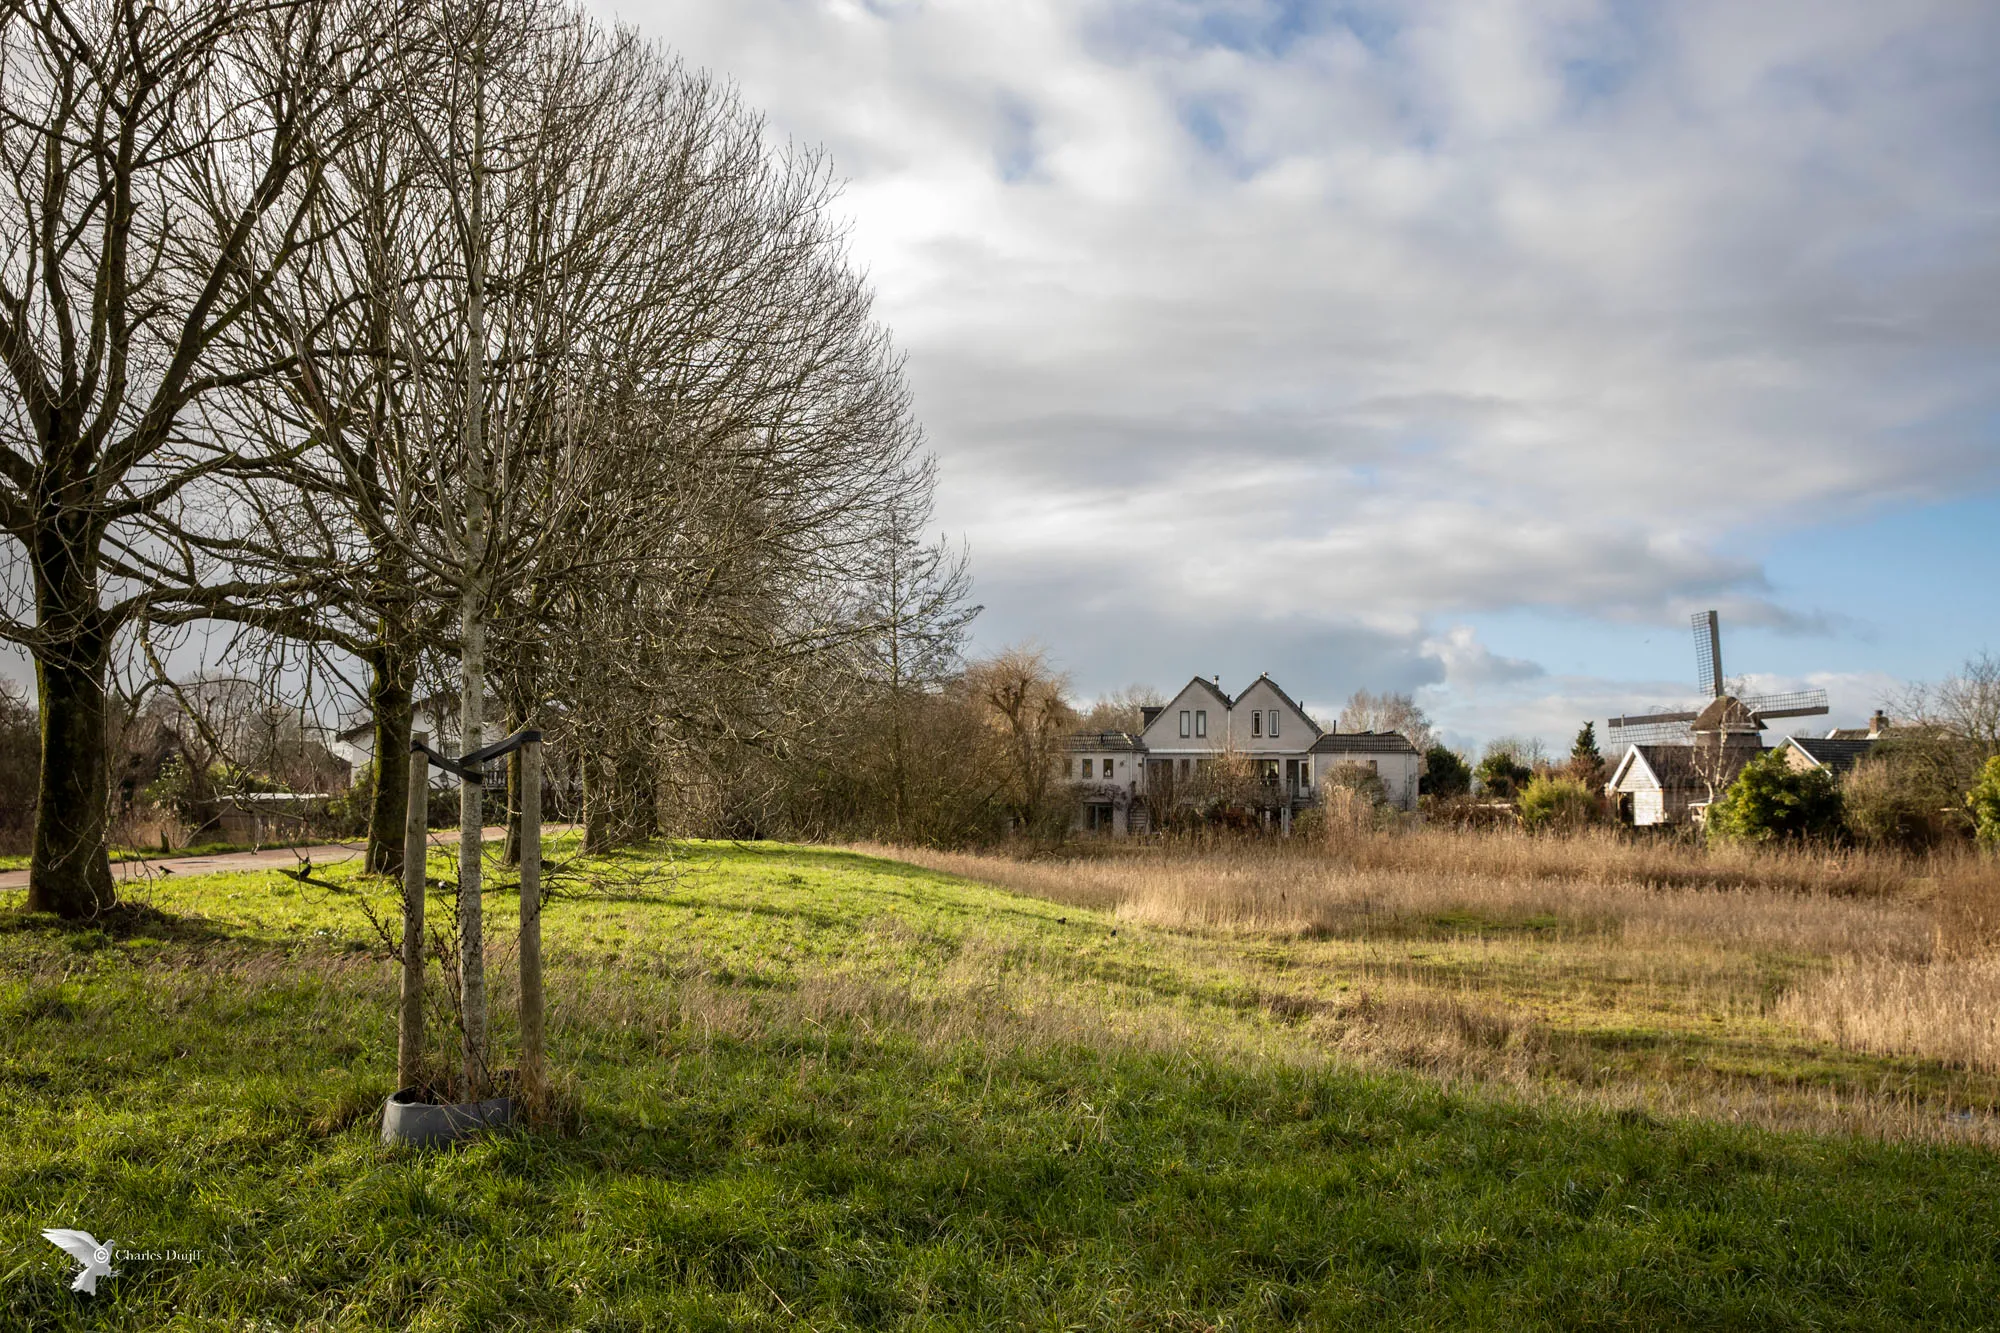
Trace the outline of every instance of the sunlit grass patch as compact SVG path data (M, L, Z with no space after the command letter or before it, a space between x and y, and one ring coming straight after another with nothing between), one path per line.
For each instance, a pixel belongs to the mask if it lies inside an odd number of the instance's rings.
M13 915L0 937L0 1215L10 1259L0 1273L0 1326L75 1328L1236 1327L1691 1325L1869 1327L1977 1322L1995 1281L1996 1158L1985 1148L1753 1130L1719 1117L1784 1121L1769 1083L1785 1058L1797 1125L1860 1123L1809 1108L1904 1065L1806 1039L1772 1015L1744 1011L1707 1033L1702 1012L1641 1019L1642 998L1704 974L1700 958L1663 952L1635 970L1612 935L1433 921L1424 935L1276 938L1170 929L844 851L683 843L606 862L549 906L550 1052L583 1108L579 1126L425 1153L379 1147L374 1116L393 1069L396 972L367 918L394 905L396 886L335 866L308 885L270 872L152 883L149 913L84 931ZM77 1225L136 1248L202 1250L199 1263L133 1262L91 1303L66 1291L65 1260L36 1231ZM506 871L493 867L497 1036L510 1041ZM1751 965L1708 978L1732 996L1770 980Z

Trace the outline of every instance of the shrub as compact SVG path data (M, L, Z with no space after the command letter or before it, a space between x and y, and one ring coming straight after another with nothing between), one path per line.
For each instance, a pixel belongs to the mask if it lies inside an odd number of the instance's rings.
M1993 756L1986 761L1978 779L1967 796L1966 803L1972 813L1978 839L1985 846L2000 848L2000 756Z
M328 815L336 835L347 837L360 836L368 831L372 813L376 783L376 766L373 760L357 768L348 788L328 802Z
M214 822L217 793L213 775L189 763L184 756L176 754L169 757L162 766L157 779L143 790L142 797L191 829L198 829Z
M1711 835L1730 840L1752 842L1830 840L1838 836L1842 828L1842 802L1840 790L1831 774L1821 768L1801 773L1790 768L1782 751L1771 750L1750 761L1725 794L1708 810L1707 827Z
M1482 759L1475 772L1482 792L1496 799L1509 799L1532 777L1532 769L1520 762L1510 750L1495 748Z
M1522 789L1518 804L1521 825L1527 830L1541 832L1562 832L1575 831L1599 820L1603 812L1600 800L1591 787L1581 780L1569 777L1535 776Z
M1840 785L1847 831L1863 845L1918 853L1944 841L1953 832L1936 795L1922 779L1924 775L1896 752L1885 751L1861 761Z

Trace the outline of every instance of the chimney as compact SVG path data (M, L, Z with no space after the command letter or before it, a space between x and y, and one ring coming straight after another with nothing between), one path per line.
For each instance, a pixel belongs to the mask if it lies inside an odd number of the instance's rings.
M1874 711L1870 719L1869 738L1873 739L1881 737L1889 727L1889 720L1883 710L1879 708Z

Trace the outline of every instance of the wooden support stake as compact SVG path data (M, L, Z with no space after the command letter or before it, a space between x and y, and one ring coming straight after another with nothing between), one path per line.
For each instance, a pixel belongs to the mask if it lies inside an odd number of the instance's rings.
M408 757L409 777L403 869L403 923L401 1001L398 1032L398 1082L400 1088L416 1087L422 1079L424 1027L423 996L425 962L424 941L428 830L429 760L424 750L414 748ZM426 745L428 736L421 732L412 734L413 747ZM392 761L390 756L378 756L378 764Z
M537 1108L542 1094L543 1071L544 1004L541 959L542 780L543 776L542 742L537 738L526 741L520 750L520 787L521 825L519 871L520 889L519 899L520 921L519 948L520 976L520 1092L530 1109Z

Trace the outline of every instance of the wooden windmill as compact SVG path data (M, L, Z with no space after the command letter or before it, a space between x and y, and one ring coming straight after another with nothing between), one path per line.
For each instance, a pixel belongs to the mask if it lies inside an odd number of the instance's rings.
M1729 691L1722 664L1718 614L1712 610L1692 616L1699 687L1710 697L1704 706L1692 710L1656 712L1609 718L1608 739L1619 749L1628 744L1688 744L1696 749L1696 766L1715 788L1724 787L1762 747L1761 734L1773 719L1820 715L1829 712L1827 693L1822 689L1738 697Z

